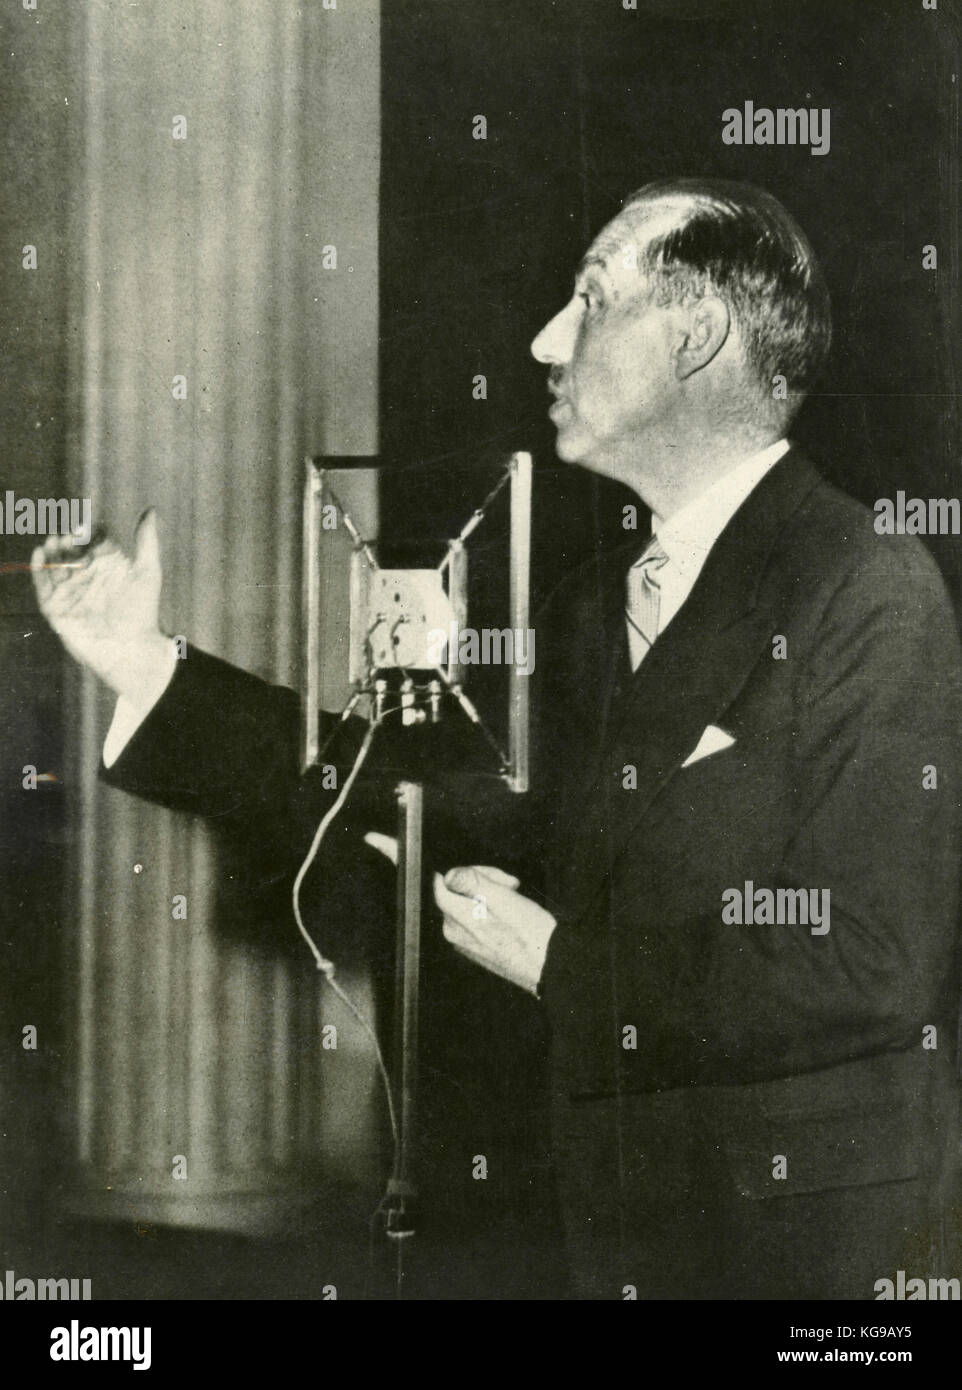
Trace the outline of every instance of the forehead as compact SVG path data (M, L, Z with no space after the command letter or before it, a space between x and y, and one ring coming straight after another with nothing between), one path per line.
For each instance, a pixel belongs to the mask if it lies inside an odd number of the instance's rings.
M602 230L590 245L579 266L579 272L596 267L615 275L636 264L645 246L654 238L664 235L682 222L691 208L691 200L661 199L636 204L622 211Z

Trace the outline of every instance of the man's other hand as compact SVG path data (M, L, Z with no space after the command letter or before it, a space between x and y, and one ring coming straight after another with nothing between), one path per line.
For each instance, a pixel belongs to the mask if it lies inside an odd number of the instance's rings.
M434 874L434 898L443 915L443 932L446 940L466 958L532 994L536 994L551 934L556 926L555 918L538 904L518 893L519 879L493 866L454 867L443 876ZM371 831L364 840L397 864L397 841L392 837Z
M159 605L162 577L156 515L152 508L141 517L136 530L133 556L129 558L113 539L102 539L85 552L70 536L53 536L32 551L31 566L40 610L73 657L94 672L118 696L142 702L155 685L161 690L170 677L172 661L176 665L172 641L162 633L159 624Z
M436 874L434 880L435 901L443 914L444 937L461 954L475 963L532 994L536 994L543 969L549 941L556 924L555 918L537 903L518 892L518 880L498 869L488 866L454 867L443 876Z

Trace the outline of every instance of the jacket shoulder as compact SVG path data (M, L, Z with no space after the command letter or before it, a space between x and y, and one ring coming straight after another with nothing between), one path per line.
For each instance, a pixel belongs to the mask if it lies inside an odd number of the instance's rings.
M927 545L918 536L880 534L876 527L876 513L817 473L816 482L782 532L773 551L771 566L775 578L789 588L819 595L824 606L845 598L876 610L885 607L904 613L941 612L949 621L952 617L952 604L941 570Z

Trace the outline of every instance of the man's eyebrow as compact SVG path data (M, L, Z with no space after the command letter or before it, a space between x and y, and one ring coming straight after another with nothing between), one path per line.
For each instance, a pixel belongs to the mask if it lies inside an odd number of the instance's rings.
M576 278L580 276L592 267L597 267L603 271L607 271L607 260L598 254L588 253L582 258L577 267L575 273Z

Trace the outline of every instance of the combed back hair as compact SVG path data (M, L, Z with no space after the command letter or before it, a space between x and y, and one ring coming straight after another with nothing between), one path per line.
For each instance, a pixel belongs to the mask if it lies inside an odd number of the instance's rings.
M728 303L761 394L790 421L824 365L831 343L831 308L827 287L813 249L799 225L773 196L746 183L710 178L676 178L651 182L626 198L623 212L645 204L681 203L677 224L639 249L639 269L650 277L660 304L681 303L713 293ZM786 377L788 400L773 399L773 379L777 374Z

